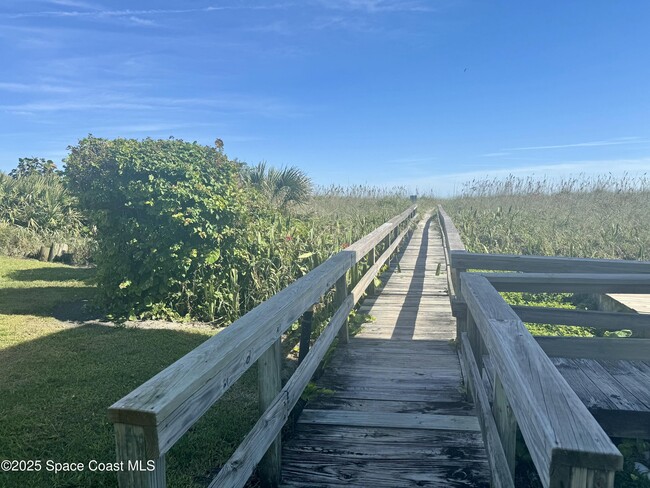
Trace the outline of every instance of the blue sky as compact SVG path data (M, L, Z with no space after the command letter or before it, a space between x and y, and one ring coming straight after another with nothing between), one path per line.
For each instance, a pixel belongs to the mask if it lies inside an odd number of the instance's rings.
M103 137L166 138L170 136L210 144L218 137L223 139L228 156L253 164L263 160L272 165L296 165L306 170L317 183L400 185L445 192L476 176L621 172L641 173L650 167L650 3L645 0L613 1L355 0L193 0L2 0L0 14L0 170L10 170L22 156L46 157L61 162L68 146L89 133Z

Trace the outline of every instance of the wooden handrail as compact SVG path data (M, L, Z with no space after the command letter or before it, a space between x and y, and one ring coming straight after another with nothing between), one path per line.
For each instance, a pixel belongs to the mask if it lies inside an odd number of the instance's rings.
M484 273L483 276L499 291L541 292L596 293L620 293L641 294L650 293L650 274L579 273Z
M118 476L120 486L165 486L164 455L178 440L236 381L249 368L277 342L288 328L354 266L386 238L396 237L340 305L333 318L283 389L271 400L262 417L219 475L220 486L241 486L274 440L321 359L350 312L378 271L396 250L416 215L417 206L411 206L401 214L390 220L344 250L338 253L248 313L115 403L109 409L109 418L115 425L118 460L156 460L157 469L150 473L121 472ZM401 225L403 229L398 237L397 230Z
M613 360L640 361L647 361L650 356L650 340L639 338L592 337L539 336L535 338L540 346L549 357L577 358L586 359Z
M607 259L600 259L522 255L472 253L452 250L451 255L452 267L466 269L511 271L526 272L557 273L616 273L620 274L633 273L650 273L650 261L642 261Z
M508 405L512 410L544 487L577 486L596 486L613 487L614 471L622 468L622 456L599 425L528 331L525 326L485 276L464 272L461 279L463 296L468 308L468 317L480 335L480 341L475 338L472 345L473 353L482 355L484 347L491 359L498 382L503 389Z
M523 322L546 324L578 326L587 327L602 331L630 330L635 337L650 337L650 315L646 314L565 309L559 308L528 306L510 306Z
M442 234L447 276L447 284L453 315L462 320L462 316L464 309L460 295L460 274L466 269L453 266L451 257L454 252L461 253L465 253L465 247L458 231L453 222L441 205L438 205L438 221ZM457 338L460 338L460 330L457 326Z
M466 251L465 246L455 225L441 205L438 205L438 211L439 221L442 228L446 247L451 252L459 252Z

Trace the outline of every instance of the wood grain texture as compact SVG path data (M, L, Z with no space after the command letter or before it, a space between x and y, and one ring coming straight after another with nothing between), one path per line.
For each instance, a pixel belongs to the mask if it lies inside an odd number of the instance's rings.
M505 392L544 486L554 486L551 481L557 465L573 466L614 471L622 467L622 457L605 433L538 345L517 316L485 277L480 275L465 273L462 281L463 295L480 331L494 366L495 374L501 381Z
M405 429L442 430L467 431L480 431L477 419L473 416L465 416L430 414L392 413L375 411L368 413L359 411L321 410L307 409L302 412L299 423L326 425L337 425L357 427L375 427Z
M608 293L612 292L625 293L650 293L650 274L603 274L581 273L486 273L481 275L486 277L496 290L501 291L544 292L597 293Z
M492 486L496 488L514 488L514 463L512 467L504 451L497 424L491 410L487 392L486 392L478 369L467 333L462 333L461 338L461 356L464 363L474 400L478 413L478 419L481 425L481 430L486 447L491 471Z
M244 485L252 473L255 467L275 438L280 432L288 417L289 413L294 406L325 355L343 323L347 318L354 304L351 296L348 296L314 344L310 352L299 366L274 400L215 478L210 485L211 488L222 487L240 487Z
M121 488L166 488L165 461L165 456L157 458L151 453L156 451L154 447L156 442L152 435L156 435L149 428L141 426L135 426L116 423L114 426L116 446L117 461L122 463L126 467L117 473L118 483ZM147 471L147 462L154 459L155 465L155 471ZM140 463L141 469L130 469L129 463Z
M598 359L644 360L650 358L650 340L646 339L607 337L540 337L535 338L542 349L548 356L553 357Z
M642 261L603 259L598 259L520 255L494 254L487 254L460 252L452 250L450 254L452 266L458 268L484 270L493 270L542 273L616 273L621 274L650 273L650 261Z
M553 363L609 436L650 439L650 399L647 395L650 378L650 363L641 361L618 361L575 358L552 358Z
M281 375L282 362L281 349L281 340L279 339L258 359L258 380L259 402L260 414L263 415L267 409L273 402L280 391L282 386ZM280 471L280 461L281 439L279 434L268 448L258 467L261 485L265 488L271 488L276 487L279 483L281 478Z
M631 331L635 337L642 337L650 336L650 315L635 313L609 312L565 309L545 307L518 306L510 306L524 322L548 324L582 326L596 329L613 331L627 329Z
M379 486L383 487L428 486L470 486L489 487L489 480L484 477L488 467L480 433L439 430L422 430L311 425L303 423L292 439L287 442L284 451L285 461L283 486L301 487L326 486Z

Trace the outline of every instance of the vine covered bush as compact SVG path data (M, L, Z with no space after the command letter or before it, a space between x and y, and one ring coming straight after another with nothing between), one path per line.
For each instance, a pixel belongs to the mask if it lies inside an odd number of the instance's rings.
M241 261L246 260L251 213L260 215L261 209L253 210L256 205L255 195L244 190L239 179L239 164L229 161L221 149L177 140L141 140L123 139L107 140L89 136L70 149L70 154L66 161L65 177L97 229L98 249L96 256L99 301L114 318L170 318L191 317L213 321L217 315L234 316L239 312L237 305L227 312L218 309L233 301L231 284L239 274Z

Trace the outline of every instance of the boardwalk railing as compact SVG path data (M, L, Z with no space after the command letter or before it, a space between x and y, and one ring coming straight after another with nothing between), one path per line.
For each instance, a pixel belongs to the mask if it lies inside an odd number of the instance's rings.
M452 307L457 320L457 334L466 384L474 399L486 443L495 486L513 486L517 429L521 433L544 487L613 487L615 471L622 468L623 458L609 438L547 356L556 343L542 340L543 349L525 327L522 319L562 324L582 325L605 329L630 328L640 334L646 334L649 325L647 317L632 317L636 314L615 314L623 319L619 324L605 323L612 313L571 311L536 307L509 307L498 291L509 291L598 293L618 291L648 293L650 289L650 269L650 263L609 260L479 254L467 252L449 216L439 207L438 216L447 250ZM520 273L467 273L467 269L516 271ZM576 338L581 347L604 347L599 341L586 343L587 339ZM647 342L632 348L647 348Z
M110 407L109 416L115 427L117 459L132 467L139 462L146 467L152 460L155 467L153 471L128 469L117 474L120 487L165 487L165 455L191 426L257 361L259 373L259 390L261 417L212 482L209 487L240 487L244 485L258 464L260 476L265 486L277 486L280 481L280 433L292 410L335 338L344 343L348 341L347 317L384 264L390 259L408 233L416 217L416 206L412 206L401 214L382 225L366 236L332 257L251 311L149 380ZM280 376L281 361L280 342L282 334L302 315L301 363L283 387ZM312 308L334 286L336 290L335 297L336 312L306 355L302 348L309 345ZM348 291L348 271L358 279L352 281L354 288ZM359 278L359 264L365 257L366 272Z

